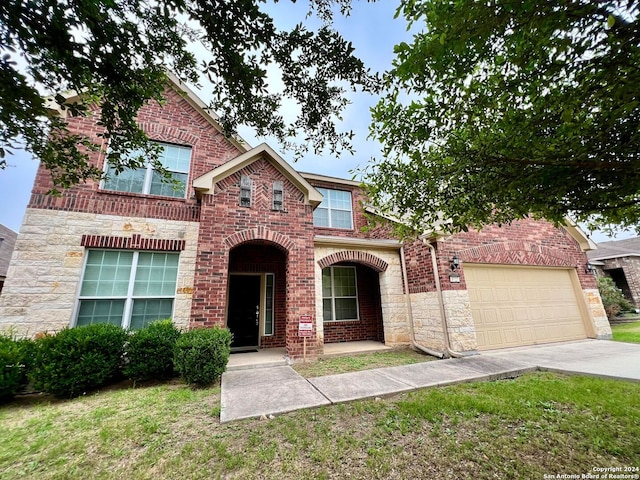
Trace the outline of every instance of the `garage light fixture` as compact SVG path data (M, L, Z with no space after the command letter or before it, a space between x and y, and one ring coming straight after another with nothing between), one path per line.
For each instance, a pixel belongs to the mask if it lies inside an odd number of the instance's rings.
M451 260L451 270L454 271L458 269L460 264L460 261L457 255L454 255L452 259Z
M596 267L590 263L588 262L587 262L585 270L585 273L594 275L596 272Z

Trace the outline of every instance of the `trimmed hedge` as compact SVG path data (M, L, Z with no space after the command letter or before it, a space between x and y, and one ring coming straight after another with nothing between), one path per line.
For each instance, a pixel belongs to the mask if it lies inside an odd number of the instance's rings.
M11 398L27 384L27 373L31 363L33 342L27 339L21 340L15 340L7 336L0 335L0 401L5 401Z
M176 374L173 363L174 349L176 342L181 335L170 319L153 322L147 327L135 332L130 336L126 349L126 363L122 373L128 378L135 381L172 378Z
M231 334L228 329L213 327L215 328L198 329L185 332L176 342L174 358L175 367L185 382L189 384L202 387L210 385L218 379L226 369L230 354Z
M124 345L128 335L121 327L108 324L95 324L63 330L54 335L46 335L36 340L34 364L30 376L35 388L62 398L72 398L107 384L122 374Z

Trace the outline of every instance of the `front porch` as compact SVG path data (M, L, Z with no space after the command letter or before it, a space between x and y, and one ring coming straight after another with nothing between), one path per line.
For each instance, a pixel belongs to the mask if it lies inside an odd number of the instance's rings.
M268 349L262 349L255 352L232 353L227 366L227 371L258 368L265 368L283 365L288 365L286 354L286 348L272 348ZM356 341L352 342L347 342L324 344L324 353L318 358L326 358L338 356L354 355L359 354L391 350L392 347L387 346L382 343L373 341Z

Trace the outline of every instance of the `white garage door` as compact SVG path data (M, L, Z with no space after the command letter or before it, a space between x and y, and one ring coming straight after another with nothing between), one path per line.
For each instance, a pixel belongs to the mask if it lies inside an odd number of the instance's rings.
M480 350L580 339L586 338L583 315L578 303L569 270L563 269L525 267L494 267L465 264L464 269L478 344Z

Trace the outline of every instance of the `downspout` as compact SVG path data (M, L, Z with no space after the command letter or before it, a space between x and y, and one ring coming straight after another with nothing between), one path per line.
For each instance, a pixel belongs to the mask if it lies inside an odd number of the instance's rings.
M450 357L458 358L475 355L476 353L470 353L453 351L451 347L446 316L446 311L444 305L444 300L440 280L435 249L431 243L425 238L423 238L423 244L427 246L430 250L431 254L432 265L434 276L440 312L442 326L444 337L446 352Z
M404 246L401 246L400 250L400 254L403 277L407 315L409 326L410 338L412 347L429 355L441 358L445 358L445 353L428 348L418 344L415 340L414 322L410 297L405 257L404 250Z

